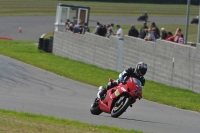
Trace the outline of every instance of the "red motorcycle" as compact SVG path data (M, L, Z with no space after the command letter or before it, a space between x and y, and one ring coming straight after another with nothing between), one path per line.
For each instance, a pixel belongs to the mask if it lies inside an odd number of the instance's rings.
M121 83L117 86L108 90L107 92L101 99L97 98L96 98L94 102L91 106L90 111L93 115L98 115L102 113L103 112L111 114L111 116L116 118L120 116L123 112L124 113L129 106L132 107L132 103L133 105L136 101L136 99L140 99L142 95L142 85L140 81L138 79L130 77L126 82Z

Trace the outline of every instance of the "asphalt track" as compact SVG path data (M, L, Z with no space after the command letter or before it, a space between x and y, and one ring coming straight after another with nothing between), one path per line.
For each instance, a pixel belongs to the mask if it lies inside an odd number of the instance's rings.
M54 30L55 16L3 16L5 17L0 17L0 37L4 37L11 38L15 40L31 40L37 42L38 42L39 38L42 34L51 32ZM143 23L141 21L137 21L137 17L129 16L91 16L89 19L89 24L90 26L94 26L96 25L96 21L98 21L104 24L108 24L112 23L122 25L127 25ZM186 18L176 17L149 17L149 22L156 22L156 24L185 24L186 22ZM18 30L20 26L22 29L22 33L18 33ZM141 27L135 27L139 29Z
M103 113L101 115L97 116L90 114L89 108L96 95L97 91L96 87L71 80L34 67L1 55L0 56L0 86L1 90L0 97L0 108L5 109L28 112L53 116L61 118L66 118L94 124L102 124L110 126L118 126L127 129L135 129L147 132L164 133L200 133L200 113L191 111L184 110L152 102L143 99L139 100L120 117L116 119L115 118L111 118L109 114ZM53 30L54 28L53 23L56 18L51 16L45 17L40 16L30 17L23 16L25 17L0 17L0 27L2 32L0 34L18 40L30 40L37 41L38 37L42 34ZM99 22L106 23L117 22L120 24L132 24L133 18L127 17L121 17L121 19L114 17L91 17L90 20L101 21ZM155 22L160 23L169 23L173 22L174 23L183 22L184 18L174 18L170 19L166 18L154 18ZM17 30L20 25L23 32L19 34ZM91 21L91 25L95 25L95 22ZM135 24L140 22L134 21Z
M152 102L143 99L139 100L134 104L132 108L129 107L125 113L118 118L112 118L109 114L103 113L98 116L91 115L89 109L91 104L96 96L97 91L97 87L89 85L74 81L34 67L4 56L0 55L0 86L1 90L0 97L0 105L1 109L5 109L28 112L53 116L61 118L66 118L76 120L93 124L102 124L110 126L116 126L121 127L127 129L134 129L141 130L146 132L165 133L200 133L200 113L191 111L188 111Z

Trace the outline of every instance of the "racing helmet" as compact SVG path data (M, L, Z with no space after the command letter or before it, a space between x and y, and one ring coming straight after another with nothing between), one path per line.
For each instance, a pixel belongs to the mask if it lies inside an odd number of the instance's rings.
M147 64L144 62L140 62L136 65L136 69L135 69L137 73L141 76L144 76L146 74L147 70Z

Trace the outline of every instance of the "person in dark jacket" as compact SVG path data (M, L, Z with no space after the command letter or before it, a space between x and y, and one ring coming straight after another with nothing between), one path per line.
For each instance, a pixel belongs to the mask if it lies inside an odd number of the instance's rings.
M139 37L139 33L137 29L136 29L134 25L132 25L131 28L128 33L128 36Z
M98 35L103 36L105 36L107 32L106 26L105 26L101 24L99 30L98 31Z
M147 64L144 62L139 62L138 64L137 62L136 68L133 68L131 67L126 70L125 70L119 75L119 79L117 80L112 81L108 83L108 84L105 88L102 86L99 87L99 91L97 95L99 97L97 98L101 98L105 93L106 95L107 90L108 90L116 86L121 82L125 82L129 77L133 77L138 79L138 81L139 79L143 87L145 84L145 78L143 76L146 74L147 70Z
M160 38L160 31L156 25L155 22L152 22L150 28L151 26L151 29L155 28L155 32L156 36L155 35L156 39Z
M164 40L167 38L167 33L165 29L166 28L161 28L161 39Z
M140 30L139 37L142 39L144 39L146 35L145 29L149 29L148 28L146 21L144 21L143 24L143 26Z

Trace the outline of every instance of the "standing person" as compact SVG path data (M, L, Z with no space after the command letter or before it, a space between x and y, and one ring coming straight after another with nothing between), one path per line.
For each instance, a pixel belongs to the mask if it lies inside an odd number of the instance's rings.
M157 29L156 30L155 32L156 36L155 35L156 39L160 38L160 31L156 25L155 22L152 22L150 27L153 28Z
M111 33L113 36L114 32L114 23L112 23L111 22L110 27L112 31L112 33Z
M120 26L120 25L115 26L117 27L117 33L113 35L115 35L119 38L123 38L123 31L121 27Z
M110 27L112 26L108 24L107 27L107 32L106 37L108 37L108 38L112 35L114 34L112 28Z
M97 34L101 36L105 36L106 32L105 31L103 23L102 25L101 23Z
M136 29L134 25L132 25L131 28L128 33L128 36L139 37L139 33L137 29Z
M100 23L98 21L95 29L94 32L94 34L98 35L98 31L100 27Z
M121 82L126 82L126 81L129 77L133 77L138 79L138 81L139 79L142 85L143 88L145 84L145 78L143 76L146 74L147 70L147 64L144 62L139 62L138 64L137 62L136 68L130 67L126 70L125 70L119 75L119 79L118 80L110 81L106 87L105 88L102 86L99 87L98 98L101 98L107 91L108 90L116 86Z
M166 28L161 28L161 39L164 40L167 38L167 33L165 29Z
M142 26L140 30L139 37L142 39L144 39L146 35L145 30L145 29L149 29L148 28L146 21L143 22L143 28Z

